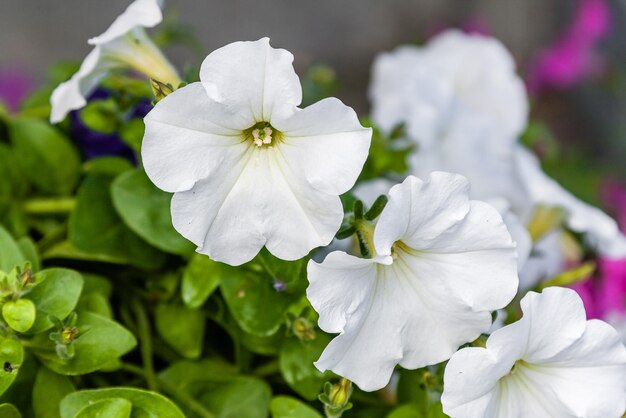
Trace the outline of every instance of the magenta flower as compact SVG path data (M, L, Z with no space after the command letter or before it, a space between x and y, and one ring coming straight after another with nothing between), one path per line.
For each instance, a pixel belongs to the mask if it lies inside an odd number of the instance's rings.
M598 270L596 276L574 286L573 286L583 300L585 307L590 318L598 318L608 320L618 317L626 318L626 258L613 259L609 258L598 258ZM606 205L614 214L622 231L626 231L626 186L614 181L607 181L602 189L602 199Z
M552 45L541 51L531 64L527 82L529 90L534 93L538 93L546 89L563 89L568 88L599 72L603 66L602 60L595 52L596 45L607 36L611 27L610 9L605 0L580 0L572 21L565 31Z
M17 111L22 101L33 88L33 81L29 74L15 67L16 68L4 68L0 69L0 101L6 104L10 112L11 111Z

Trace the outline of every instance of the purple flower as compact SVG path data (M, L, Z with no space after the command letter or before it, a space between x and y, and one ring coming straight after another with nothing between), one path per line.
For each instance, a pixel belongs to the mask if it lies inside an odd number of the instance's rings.
M572 21L563 34L548 47L540 52L531 64L527 80L528 87L531 92L536 94L547 89L563 89L571 87L600 72L603 66L603 62L594 51L596 45L606 37L611 27L610 9L605 0L580 0L577 7Z
M33 88L33 81L31 76L27 72L16 68L6 68L0 69L0 101L4 102L10 111L17 111L22 101Z
M133 162L137 162L133 151L121 138L118 133L105 133L94 131L88 128L83 122L80 115L80 110L70 112L71 128L72 137L75 141L87 160L90 159L105 156L119 156L128 159ZM142 118L151 110L152 105L149 99L143 99L138 102L130 113L129 118ZM89 101L108 98L110 95L106 90L98 89L90 96Z

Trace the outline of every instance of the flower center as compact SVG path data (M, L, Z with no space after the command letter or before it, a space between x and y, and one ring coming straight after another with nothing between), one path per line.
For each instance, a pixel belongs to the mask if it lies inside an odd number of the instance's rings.
M267 122L260 122L243 132L246 140L250 140L257 147L270 147L276 143L281 137L281 133L274 128Z

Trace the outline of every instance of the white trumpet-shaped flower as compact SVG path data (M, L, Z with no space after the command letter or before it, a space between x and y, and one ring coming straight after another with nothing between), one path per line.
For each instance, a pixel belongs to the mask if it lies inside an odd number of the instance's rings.
M373 233L374 258L363 259L338 251L329 254L321 264L310 261L308 268L308 298L319 315L319 326L326 332L339 333L325 349L316 365L319 370L330 370L353 381L364 390L374 390L386 386L396 364L411 369L438 363L448 359L460 345L473 340L491 327L491 311L505 307L516 293L518 283L515 246L498 212L486 203L468 199L469 185L464 177L448 173L434 172L426 182L410 175L403 183L393 187L389 193L389 201L382 213Z
M522 319L493 333L489 338L485 348L463 348L452 356L445 370L442 400L444 412L453 418L619 418L626 411L626 349L621 342L617 332L610 325L598 320L587 321L582 300L573 290L562 288L547 288L540 294L531 291L521 301L523 315Z
M176 87L181 81L176 70L169 62L145 32L144 28L154 27L162 21L162 12L157 0L135 0L111 25L104 33L87 41L95 47L85 58L78 71L67 81L59 85L51 95L51 112L50 119L52 123L61 122L70 111L85 107L87 97L94 91L100 81L110 72L119 69L132 69L144 74L150 78Z
M350 189L358 177L367 156L372 130L361 126L354 111L335 98L328 98L303 109L298 108L302 98L300 82L292 66L293 56L288 51L271 48L268 38L253 42L236 42L215 51L204 60L200 73L201 81L181 88L160 101L145 119L146 129L142 147L143 162L148 176L160 189L175 193L171 205L173 225L184 236L198 246L198 251L226 264L239 265L252 259L263 246L279 258L289 260L301 258L314 248L329 243L341 225L343 213L339 195Z
M439 35L422 47L406 46L389 53L381 54L374 63L370 95L373 119L383 130L389 130L401 123L406 124L407 134L418 145L410 158L412 174L423 177L436 170L454 172L467 176L472 187L471 197L482 200L505 199L509 202L509 211L528 226L538 206L556 206L564 209L566 213L565 223L570 229L583 234L589 243L603 256L618 257L626 255L626 238L620 233L616 224L609 216L577 199L544 173L536 158L519 144L518 139L526 127L528 114L528 98L522 81L516 73L514 58L498 40L480 35L469 35L451 29ZM536 269L539 260L531 256L532 270L549 270L548 266ZM528 282L536 281L540 277L533 277ZM532 271L524 276L531 277Z

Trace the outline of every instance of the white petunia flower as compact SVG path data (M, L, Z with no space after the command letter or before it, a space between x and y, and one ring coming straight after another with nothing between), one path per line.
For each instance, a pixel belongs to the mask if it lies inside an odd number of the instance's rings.
M403 46L390 53L381 54L374 62L370 90L373 120L384 130L388 131L405 122L408 136L417 143L416 150L410 157L411 174L424 178L431 172L439 170L460 173L468 178L472 187L472 197L479 199L503 197L514 203L523 200L519 191L521 187L510 164L513 156L513 146L526 125L528 112L528 103L523 83L516 73L513 59L500 42L492 38L476 35L467 35L455 30L449 30L437 36L423 47Z
M233 43L211 53L202 64L199 82L181 88L160 101L145 119L146 129L142 149L143 162L148 175L159 188L175 193L171 206L174 227L184 236L198 246L198 251L226 264L239 265L252 259L263 246L279 258L289 260L301 258L314 248L329 244L344 219L339 196L353 186L366 159L371 139L371 129L362 127L354 111L335 98L325 99L304 109L297 108L302 98L301 86L292 65L293 57L288 51L271 48L268 38L257 41Z
M582 299L573 290L562 288L547 288L540 294L531 291L520 301L524 315L522 319L493 333L489 338L485 348L463 348L452 356L445 370L442 400L444 412L453 418L620 418L626 409L626 349L622 344L617 333L610 325L598 320L586 321Z
M373 119L383 130L389 130L401 123L405 123L409 137L418 144L410 159L412 174L422 178L437 170L459 173L468 178L472 187L472 198L484 200L505 199L510 203L510 212L526 224L530 222L537 205L563 207L567 213L566 224L571 229L584 234L589 244L604 256L617 257L626 255L626 239L619 231L616 224L609 216L577 199L544 174L535 157L518 143L518 138L525 128L528 114L528 100L522 80L516 73L514 60L502 44L493 38L450 30L438 36L422 47L406 46L389 53L381 54L374 63L370 95ZM534 270L550 270L537 265L542 261L531 258Z
M69 80L59 85L52 94L51 99L52 106L50 120L53 124L62 121L69 112L84 107L88 96L94 91L98 84L109 72L119 69L133 69L144 74L150 78L177 87L181 81L176 70L164 56L160 50L146 34L144 28L154 27L162 21L162 12L157 0L135 0L112 24L104 33L89 40L89 44L94 45L94 49L87 55L80 68Z
M449 358L459 346L476 338L491 327L491 312L507 305L516 293L518 281L517 276L515 247L501 217L494 208L484 202L468 200L469 185L464 177L448 173L434 172L426 182L410 175L402 184L394 186L389 193L390 198L374 230L373 240L376 256L370 259L358 258L339 251L329 254L322 264L309 261L307 297L319 315L319 325L325 332L340 333L325 349L315 366L321 370L331 370L355 382L363 390L375 390L386 386L396 364L412 369L438 363Z

